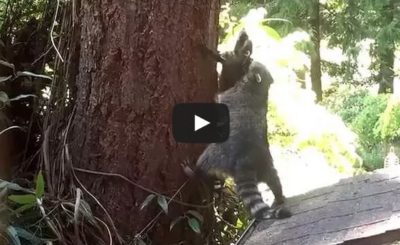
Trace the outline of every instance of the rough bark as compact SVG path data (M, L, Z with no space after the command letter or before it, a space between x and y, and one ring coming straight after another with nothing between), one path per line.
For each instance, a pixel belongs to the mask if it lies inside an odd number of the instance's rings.
M71 153L74 165L81 168L120 174L142 185L171 197L187 178L182 171L180 164L187 160L194 161L203 149L204 145L177 144L173 138L171 128L171 115L174 104L185 102L211 102L217 89L217 75L215 71L215 62L208 57L204 57L198 46L204 44L211 48L216 48L219 3L215 0L186 1L136 0L114 0L110 1L80 1L80 48L78 60L78 74L76 78L76 110L71 137ZM150 194L120 179L80 173L79 176L92 193L100 199L115 221L118 229L124 235L134 235L148 224L160 209L154 202L144 209L139 211L140 204ZM154 244L170 244L185 240L190 244L195 244L194 234L186 225L169 232L169 224L177 215L182 214L183 206L173 204L169 216L164 215L148 234ZM195 194L186 189L183 194L177 196L193 202ZM100 208L96 213L101 214Z
M312 89L315 93L317 102L322 101L322 94L321 71L321 67L320 46L320 42L321 38L320 33L320 7L319 0L314 0L313 3L312 18L311 16L310 24L312 31L312 35L313 49L311 52L311 68L310 73L311 77Z

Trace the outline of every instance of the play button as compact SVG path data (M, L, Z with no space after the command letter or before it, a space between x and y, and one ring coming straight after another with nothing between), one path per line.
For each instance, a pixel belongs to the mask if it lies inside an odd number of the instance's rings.
M229 113L227 105L216 103L186 103L184 104L178 104L174 107L173 114L173 122L172 129L173 135L176 141L186 143L214 143L223 142L227 140L229 136Z
M194 117L194 131L197 131L202 128L210 124L211 123L207 121L200 117L196 115Z

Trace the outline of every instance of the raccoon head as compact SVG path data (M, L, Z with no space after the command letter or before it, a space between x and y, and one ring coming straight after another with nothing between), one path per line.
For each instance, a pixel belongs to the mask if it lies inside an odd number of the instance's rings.
M268 98L268 93L270 85L273 83L273 79L271 75L265 66L261 63L253 60L249 66L248 71L245 75L242 80L243 85L242 85L244 89L248 91L252 94L256 96L256 95L260 95L266 99Z
M219 92L222 92L234 86L236 82L242 78L247 72L250 65L252 61L251 57L252 51L252 43L244 29L240 33L234 49L235 50L222 53L219 58L218 61L222 63L222 70L219 79Z

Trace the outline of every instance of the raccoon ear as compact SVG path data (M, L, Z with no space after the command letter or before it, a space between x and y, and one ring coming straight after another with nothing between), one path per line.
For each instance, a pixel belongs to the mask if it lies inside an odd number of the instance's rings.
M261 75L257 73L256 72L255 77L257 83L261 83L262 81Z

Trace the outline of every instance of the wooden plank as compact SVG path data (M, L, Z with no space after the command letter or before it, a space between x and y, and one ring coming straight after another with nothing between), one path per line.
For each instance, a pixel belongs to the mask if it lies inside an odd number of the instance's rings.
M291 218L282 220L261 222L247 240L245 245L286 244L342 244L351 241L367 241L368 236L378 241L385 234L399 234L393 231L400 231L400 171L382 170L368 174L345 179L334 185L316 190L288 199L288 206L295 215Z

